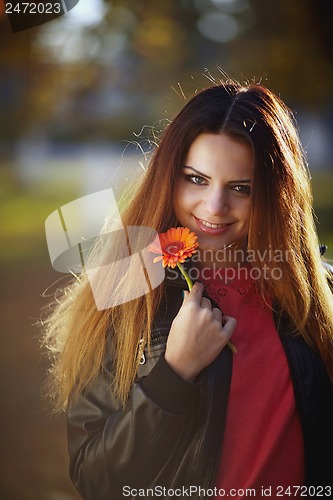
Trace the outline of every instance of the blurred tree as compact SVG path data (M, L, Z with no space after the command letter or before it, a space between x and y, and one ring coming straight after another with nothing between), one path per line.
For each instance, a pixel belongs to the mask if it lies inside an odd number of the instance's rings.
M0 9L0 106L1 110L0 131L0 156L10 156L16 139L24 132L26 123L29 121L29 93L32 86L32 79L33 69L37 62L32 51L32 42L35 34L30 30L23 31L14 35L11 31L10 25L4 9L4 3L0 2Z
M269 84L273 85L276 91L281 92L285 98L296 101L307 106L325 106L332 101L332 88L333 68L331 60L331 50L332 44L328 44L332 37L331 23L332 3L328 0L281 0L273 4L264 0L252 0L251 4L255 21L253 28L244 36L239 37L230 44L233 70L237 73L242 72L248 75L254 70L256 76L267 76Z
M102 141L132 139L145 123L158 125L158 121L168 119L183 105L183 93L190 96L198 87L207 85L207 79L202 75L207 67L218 78L220 68L232 77L240 79L266 79L269 86L282 94L287 101L309 106L327 106L332 102L331 87L333 69L330 58L331 27L328 20L331 9L330 0L282 0L272 3L265 0L170 0L163 2L152 0L91 0L91 9L95 5L104 6L101 16L86 23L75 21L75 7L71 13L41 26L13 34L5 17L0 18L0 63L2 67L0 79L0 103L4 117L0 130L1 141L8 145L20 137L43 137L60 141Z

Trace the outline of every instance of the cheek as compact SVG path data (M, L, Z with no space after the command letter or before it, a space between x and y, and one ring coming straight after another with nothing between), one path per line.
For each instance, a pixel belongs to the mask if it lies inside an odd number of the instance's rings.
M194 202L193 195L183 184L179 184L181 185L176 189L173 201L174 207L175 212L178 217L186 215L190 211L193 206Z

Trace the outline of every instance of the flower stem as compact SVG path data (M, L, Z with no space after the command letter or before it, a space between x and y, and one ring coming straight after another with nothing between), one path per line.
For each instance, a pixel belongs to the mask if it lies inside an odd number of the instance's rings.
M189 291L191 291L193 284L188 274L181 263L179 262L177 262L177 265L184 277L188 285Z
M231 351L235 354L238 352L237 349L231 341L228 341L227 344Z
M184 277L187 283L190 292L192 290L193 284L188 274L181 263L177 261L177 265ZM228 340L227 344L231 351L236 354L238 352L236 347L229 341Z

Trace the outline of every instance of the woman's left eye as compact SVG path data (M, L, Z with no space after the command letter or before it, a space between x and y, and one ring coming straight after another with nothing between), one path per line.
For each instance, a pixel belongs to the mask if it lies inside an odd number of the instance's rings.
M232 189L242 194L250 194L251 190L251 189L250 185L236 185L232 186Z

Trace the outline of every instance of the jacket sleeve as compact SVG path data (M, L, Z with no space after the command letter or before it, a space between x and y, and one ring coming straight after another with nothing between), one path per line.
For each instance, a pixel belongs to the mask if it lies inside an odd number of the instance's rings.
M79 395L77 399L70 401L67 414L67 429L70 464L70 475L74 485L85 500L95 500L118 499L123 497L123 486L134 488L146 488L152 485L163 469L165 463L186 430L195 412L200 394L200 384L186 382L173 371L166 362L163 353L148 375L137 380L133 386L125 409L118 404L110 387L110 372L103 368L89 389Z

